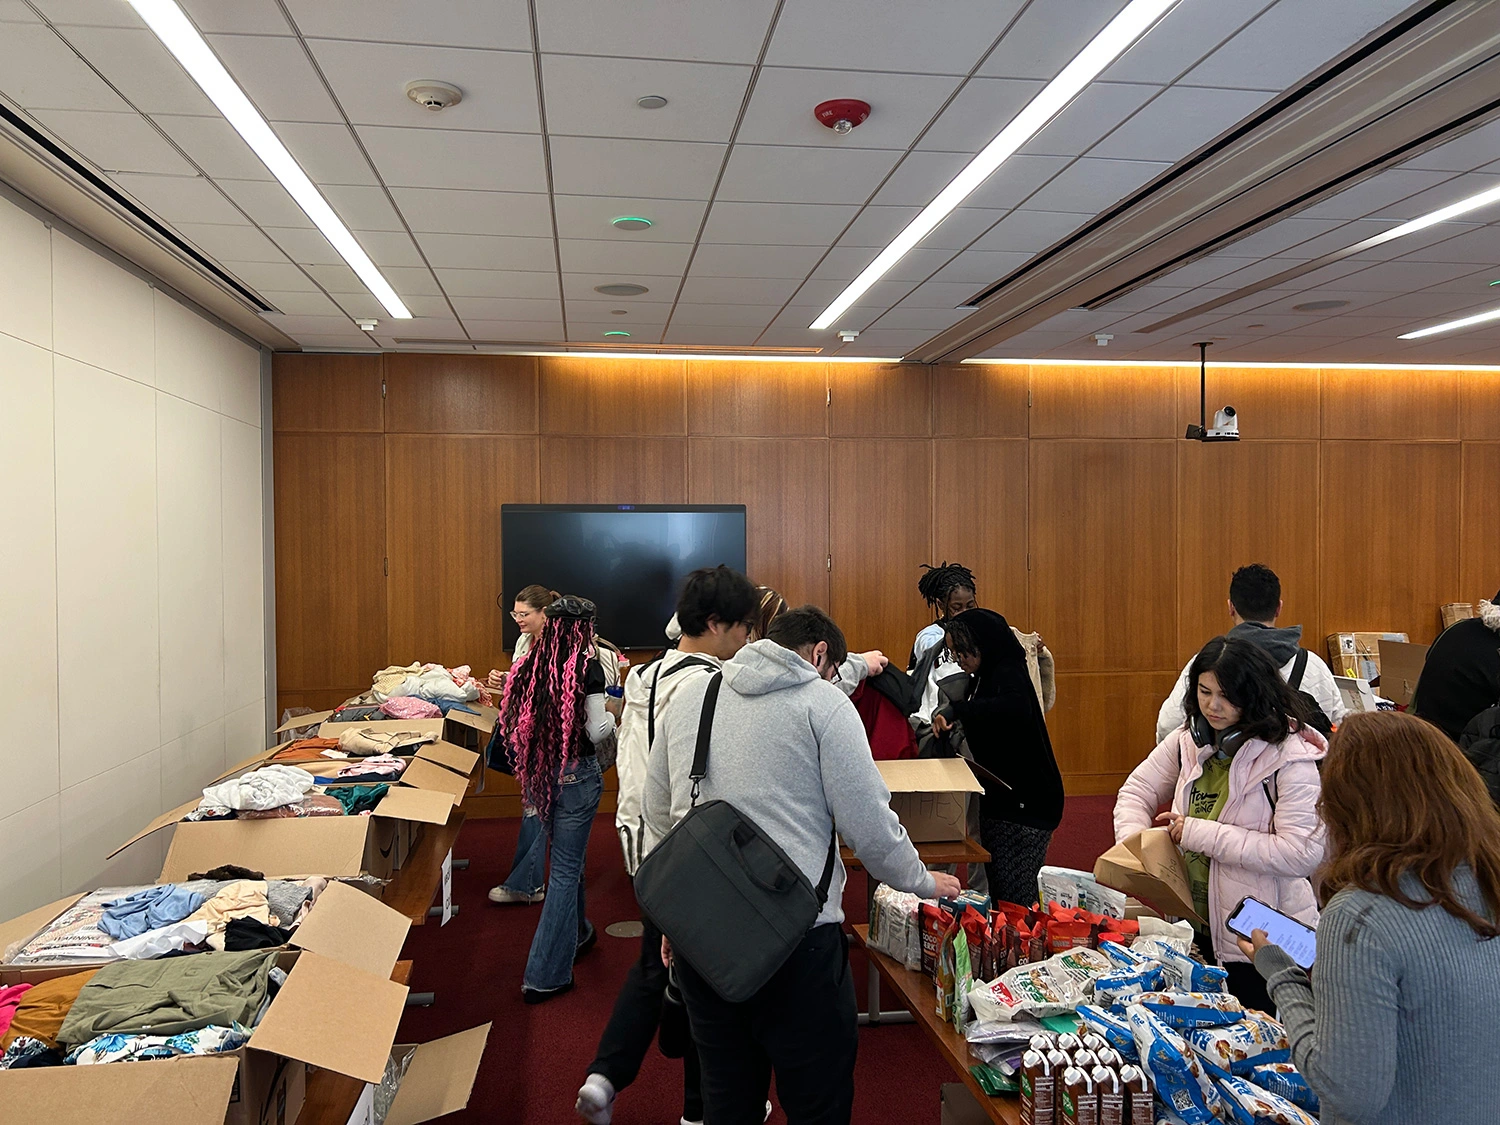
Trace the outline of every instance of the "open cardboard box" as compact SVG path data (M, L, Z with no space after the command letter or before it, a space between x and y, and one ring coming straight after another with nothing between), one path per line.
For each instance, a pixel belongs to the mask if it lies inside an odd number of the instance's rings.
M877 761L876 765L892 795L891 804L913 843L963 840L966 834L968 796L983 793L984 789L964 758L933 758Z
M2 1104L7 1120L66 1125L134 1125L144 1121L169 1121L176 1125L264 1125L294 1122L300 1109L307 1066L323 1068L370 1083L381 1081L409 990L390 979L410 924L404 916L346 885L334 883L327 887L292 938L296 948L278 956L289 976L245 1048L218 1056L7 1072ZM460 1108L467 1102L490 1026L483 1026L420 1046L403 1085L403 1122L414 1125ZM410 1085L412 1077L440 1071Z
M370 728L377 730L406 730L428 733L470 749L481 749L492 733L498 714L497 708L472 702L461 705L469 710L451 709L446 717L434 719L371 719L354 722L332 722L331 718L337 709L293 717L276 728L277 735L317 725L317 736L335 738L345 730Z

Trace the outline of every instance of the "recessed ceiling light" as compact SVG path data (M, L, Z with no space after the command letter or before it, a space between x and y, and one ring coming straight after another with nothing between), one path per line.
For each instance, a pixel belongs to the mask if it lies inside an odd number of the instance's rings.
M210 99L393 318L410 319L412 314L247 97L173 0L129 0L138 13Z
M1132 0L1062 71L1037 94L963 170L952 180L840 294L810 326L814 331L828 328L917 243L929 233L1004 162L1062 111L1074 97L1175 5L1178 0Z
M1488 285L1493 286L1500 285L1500 279L1489 281Z
M612 283L594 287L596 292L606 295L626 297L642 295L650 291L646 286L632 283Z
M1500 320L1500 308L1495 308L1484 312L1400 335L1398 339L1406 340L1417 339L1436 334L1455 330L1493 321Z
M648 229L653 225L652 221L648 218L637 216L620 216L611 220L611 225L618 229L628 231L636 231Z
M638 98L636 104L643 109L653 110L665 107L668 103L668 99L659 95L649 95Z
M631 332L620 330L611 330L603 333L604 336L609 337L629 337Z
M1301 312L1313 312L1333 310L1347 306L1349 302L1345 300L1314 300L1292 306L1292 311Z

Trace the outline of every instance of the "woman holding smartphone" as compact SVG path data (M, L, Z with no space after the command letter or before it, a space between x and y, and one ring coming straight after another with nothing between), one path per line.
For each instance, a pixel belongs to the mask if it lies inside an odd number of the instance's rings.
M1500 818L1477 772L1439 729L1406 713L1351 714L1333 737L1323 773L1322 815L1327 826L1329 855L1320 875L1325 906L1316 934L1316 967L1312 979L1259 929L1239 945L1265 979L1291 1041L1293 1061L1320 1098L1323 1125L1434 1122L1469 1125L1494 1122L1500 1098L1500 1069L1494 1065L1494 1044L1500 1037L1500 896Z
M1318 764L1328 746L1319 731L1302 723L1302 702L1281 678L1277 665L1262 649L1243 640L1220 637L1208 642L1190 665L1185 724L1167 736L1131 774L1119 792L1114 814L1116 843L1159 822L1183 850L1197 912L1207 924L1198 937L1200 948L1228 970L1228 988L1249 1007L1270 1010L1270 1001L1263 982L1224 923L1243 898L1252 897L1312 927L1317 925L1318 910L1309 879L1323 857L1324 831L1317 810L1320 787ZM1157 816L1157 810L1170 802L1170 811Z

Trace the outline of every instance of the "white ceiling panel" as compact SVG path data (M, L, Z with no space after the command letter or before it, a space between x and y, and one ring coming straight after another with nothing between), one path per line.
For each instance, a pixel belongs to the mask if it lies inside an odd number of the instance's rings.
M447 233L418 233L416 237L433 268L480 270L556 271L556 259L553 242L550 238L514 236L464 235Z
M258 225L265 227L302 227L311 229L313 224L281 184L275 181L218 179L213 182Z
M553 295L549 298L520 298L452 297L452 306L466 323L471 320L484 320L495 321L508 320L525 321L560 320L562 315L561 303L554 289Z
M906 307L920 307L941 309L956 307L973 296L984 283L952 282L933 280L920 285L902 300L901 304Z
M245 217L209 181L196 177L162 176L121 173L111 177L120 187L160 217L171 223L190 222L237 224Z
M682 289L681 300L693 303L738 303L758 305L780 304L792 296L802 283L794 279L746 279L699 276L695 274L688 277Z
M660 323L664 321L672 304L670 296L664 301L636 298L608 297L586 289L579 282L571 282L566 304L568 315L590 323L611 319L619 319L626 322L626 328L632 319L643 323ZM664 281L662 287L675 293L676 285L675 280L669 284Z
M952 102L917 144L920 150L958 152L973 155L989 143L1000 131L1046 85L1041 81L1010 78L976 78L968 81Z
M286 122L274 125L273 129L309 177L317 184L375 185L377 180L359 146L346 125ZM423 142L415 139L408 144L419 149ZM370 129L367 133L383 133L378 129ZM365 143L370 144L369 137L364 137Z
M1404 260L1399 262L1383 263L1349 275L1338 282L1341 288L1357 292L1408 294L1454 280L1475 277L1475 263L1454 263ZM1487 290L1487 282L1482 280L1468 287L1481 300L1495 296L1495 290ZM1480 256L1482 262L1495 263L1494 253L1495 239L1490 239L1490 254ZM1491 280L1500 270L1491 264ZM1460 287L1458 292L1464 292L1466 287Z
M984 251L972 250L964 253L951 263L931 274L934 282L951 282L970 285L976 290L1000 279L1030 260L1031 254L1023 252Z
M413 240L412 236L403 231L395 232L367 231L358 233L356 239L380 269L399 266L406 267L423 267L423 258Z
M258 291L291 292L311 292L317 289L315 283L298 267L286 261L283 254L280 261L272 262L220 260L219 265L249 287Z
M173 223L176 231L210 256L222 262L265 263L276 263L295 271L286 254L261 231L243 221L239 224ZM271 288L294 289L299 287L281 282Z
M1009 158L967 198L966 203L970 208L997 209L1009 209L1020 205L1069 164L1071 157L1017 154Z
M459 234L517 235L551 238L551 219L545 194L493 191L392 188L392 195L409 225L416 232Z
M978 73L987 76L1052 80L1124 6L1124 0L1051 0L1045 3L1031 3L1019 16Z
M1074 211L1095 214L1118 202L1170 167L1170 164L1137 160L1118 160L1087 157L1073 162L1027 201L1027 207L1061 212Z
M1500 121L1494 121L1469 132L1403 164L1403 169L1465 172L1493 161L1500 155Z
M1271 5L1274 0L1188 0L1177 5L1100 76L1108 81L1168 83L1190 68Z
M416 317L406 320L383 319L379 332L387 332L392 336L419 338L466 339L467 334L463 326L450 316L445 317Z
M442 292L431 270L426 266L419 267L391 267L382 270L388 281L402 295L436 295ZM343 292L359 292L362 287L356 289L344 288ZM336 291L330 286L330 292ZM315 267L308 267L311 272Z
M1500 183L1500 173L1472 172L1455 176L1440 185L1419 192L1375 212L1372 217L1393 220L1406 220L1416 218L1480 193L1492 190ZM1482 210L1471 213L1469 217L1483 221L1492 221L1500 217L1500 203L1493 203Z
M657 343L662 341L664 324L638 325L623 328L613 321L601 322L580 322L570 316L567 325L567 336L569 341L606 342L613 340L624 344L627 338L605 336L610 332L629 332L628 342L632 344Z
M563 135L719 142L726 140L733 130L752 71L750 66L543 54L542 63L549 132L555 137ZM668 105L657 110L642 110L635 101L648 93L667 97Z
M428 187L528 192L546 192L540 136L532 135L366 126L359 128L359 135L386 184L393 187Z
M852 74L844 71L767 67L762 71L736 140L745 143L814 147L907 149L955 90L960 80L953 77L884 73ZM813 110L819 103L838 98L857 98L872 106L869 118L843 137L814 118Z
M1259 258L1274 254L1303 258L1318 257L1320 252L1305 253L1290 249L1344 225L1341 220L1294 218L1284 219L1234 242L1227 249L1237 257ZM1360 240L1363 235L1355 235L1346 245Z
M1090 150L1090 156L1122 159L1176 161L1194 151L1256 111L1268 97L1263 92L1255 91L1176 87L1167 89Z
M775 0L736 0L732 3L703 4L700 0L655 0L646 19L639 5L600 4L595 0L548 0L536 8L539 41L543 52L699 61L751 63L757 57L777 5Z
M308 43L350 122L356 125L387 125L426 129L537 132L539 127L534 66L530 54L521 52L428 47L318 39ZM420 107L405 95L406 84L417 79L437 79L458 87L465 95L458 104L437 112Z
M196 171L152 126L143 116L133 112L104 112L73 110L40 110L33 114L48 130L74 150L103 170L191 176Z
M335 295L335 300L340 308L349 316L357 318L374 318L380 320L387 326L399 331L399 322L391 318L377 299L367 292L362 294L355 293ZM415 318L452 318L452 311L444 297L402 294L403 301Z
M104 111L127 111L131 108L51 30L44 25L15 23L8 25L0 36L0 90L17 103L29 109L66 109Z
M840 246L881 250L920 213L922 207L912 206L867 206L861 210L838 240ZM923 243L930 248L944 246L941 232L956 216L950 215ZM951 229L947 232L950 242L957 241L958 235Z
M289 228L267 227L265 231L286 253L293 262L305 265L340 265L344 260L321 233L314 228ZM345 291L360 292L366 287L362 283Z
M604 308L623 307L634 309L647 305L669 305L674 301L681 279L676 276L634 275L627 276L593 273L564 273L562 279L564 296L570 310L575 300L599 304ZM611 297L594 291L596 286L618 283L639 284L647 288L647 293L627 298ZM556 291L556 274L552 278L554 294Z
M697 326L719 328L752 328L758 330L769 324L776 316L780 309L779 305L754 305L708 304L692 302L679 302L673 310L671 323L675 327Z
M273 180L271 173L228 122L222 117L158 114L151 119L209 177L248 180Z
M761 329L754 327L692 326L680 324L675 318L662 338L662 343L691 344L718 347L749 347L754 345Z
M210 44L226 68L267 120L329 123L341 123L339 112L299 40L283 36L214 35L209 37Z
M492 341L525 342L562 342L565 338L562 319L524 321L465 320L464 325L472 339Z
M21 0L0 0L0 21L7 22L23 22L32 23L37 22L38 18L31 8Z
M649 144L614 138L552 137L550 146L555 189L559 194L708 200L723 160L725 145L689 142L657 141Z
M1007 210L976 207L962 207L949 214L936 229L925 237L919 245L924 248L937 248L956 250L965 248L1007 214ZM852 228L850 234L842 241L846 244L852 244L855 232Z
M366 288L351 268L342 263L335 265L312 263L300 267L330 294L365 292ZM391 271L386 271L387 279L399 293L412 291L391 275ZM430 285L430 292L438 292L435 283Z
M488 297L548 298L556 296L558 289L557 272L481 269L456 269L433 267L444 291L453 299L461 296Z
M826 256L810 276L815 280L832 279L846 284L871 263L878 252L873 248L837 246L829 250ZM885 281L916 283L924 280L952 257L952 251L919 247L908 252L882 276Z
M1025 209L1011 212L975 243L974 249L985 250L1039 252L1074 231L1087 220L1088 216L1083 214L1040 211Z
M686 268L692 245L687 243L654 243L642 242L633 244L618 240L588 239L563 239L558 242L563 271L574 272L646 273L661 276L680 273Z
M778 205L762 203L720 203L713 204L703 235L704 242L737 243L773 242L777 244L828 246L858 212L857 206L838 204L804 204Z
M291 31L274 0L179 0L180 5L203 33L234 32L253 34L290 34ZM116 0L36 0L37 4L55 23L109 27L141 28L144 23L130 5Z
M873 325L880 329L909 331L913 330L922 331L929 335L941 331L967 316L973 310L965 309L934 309L915 306L898 306L883 314Z
M766 146L736 145L718 190L717 198L731 202L861 203L868 198L900 156L889 150L799 148Z
M1135 113L1163 88L1150 85L1095 82L1086 88L1059 114L1052 119L1022 150L1024 154L1075 156L1084 152Z
M841 356L863 356L898 359L905 351L918 346L932 334L923 330L889 330L876 327L862 331L859 337L850 343L842 344L835 336L823 345L830 354Z
M1489 283L1497 279L1500 269L1493 265L1489 265L1476 270L1426 287L1426 292L1466 294L1472 292L1484 292L1500 302L1500 287L1493 289L1489 287Z
M321 185L322 194L346 225L356 231L404 231L405 227L383 188L366 186L336 185Z
M916 151L907 154L872 199L872 204L879 205L925 207L973 159L966 154L958 153Z
M817 246L792 246L768 244L705 244L698 247L692 263L693 273L697 276L802 279L816 265L823 251Z
M310 37L505 49L524 51L530 48L530 29L525 0L445 0L432 4L413 4L390 0L288 0L288 8L302 33Z
M1403 167L1384 171L1350 187L1299 213L1301 217L1318 218L1356 219L1369 215L1418 193L1451 180L1453 173L1444 171L1421 171Z
M303 291L281 292L262 290L260 295L280 313L297 316L334 316L357 315L348 313L324 293L316 291Z
M611 239L627 242L694 242L707 205L705 201L559 195L554 198L559 237ZM611 225L613 219L625 216L638 216L648 218L653 225L646 231L619 230Z
M1024 0L954 0L922 7L919 14L906 0L786 0L766 61L771 65L958 75L967 74L1022 7Z
M164 113L216 116L218 111L152 32L144 27L132 28L67 27L62 33L136 108L147 114Z

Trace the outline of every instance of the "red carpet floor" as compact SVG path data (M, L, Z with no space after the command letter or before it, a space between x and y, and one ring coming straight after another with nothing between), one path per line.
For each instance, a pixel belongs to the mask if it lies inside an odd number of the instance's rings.
M399 1040L420 1043L492 1020L494 1026L468 1109L443 1121L457 1123L525 1122L529 1125L568 1125L577 1121L572 1104L628 966L639 951L638 939L615 939L602 933L607 925L639 916L621 862L611 817L600 817L591 836L588 865L589 914L600 930L599 946L578 965L573 993L533 1008L523 1004L520 993L522 972L541 907L491 905L485 893L508 873L519 825L517 820L472 820L463 829L455 855L471 859L469 870L454 872L454 896L461 913L444 928L434 922L413 930L402 956L415 959L412 989L436 991L436 1006L406 1011ZM862 1029L856 1075L855 1122L900 1121L913 1125L938 1125L940 1084L957 1079L915 1025L888 1025ZM652 1049L637 1081L616 1101L616 1125L675 1125L680 1115L681 1067ZM1071 798L1048 857L1050 863L1087 868L1110 845L1112 796ZM844 906L852 922L864 922L863 875L851 875ZM862 1005L865 966L856 950L852 955ZM778 1109L771 1121L785 1121Z

